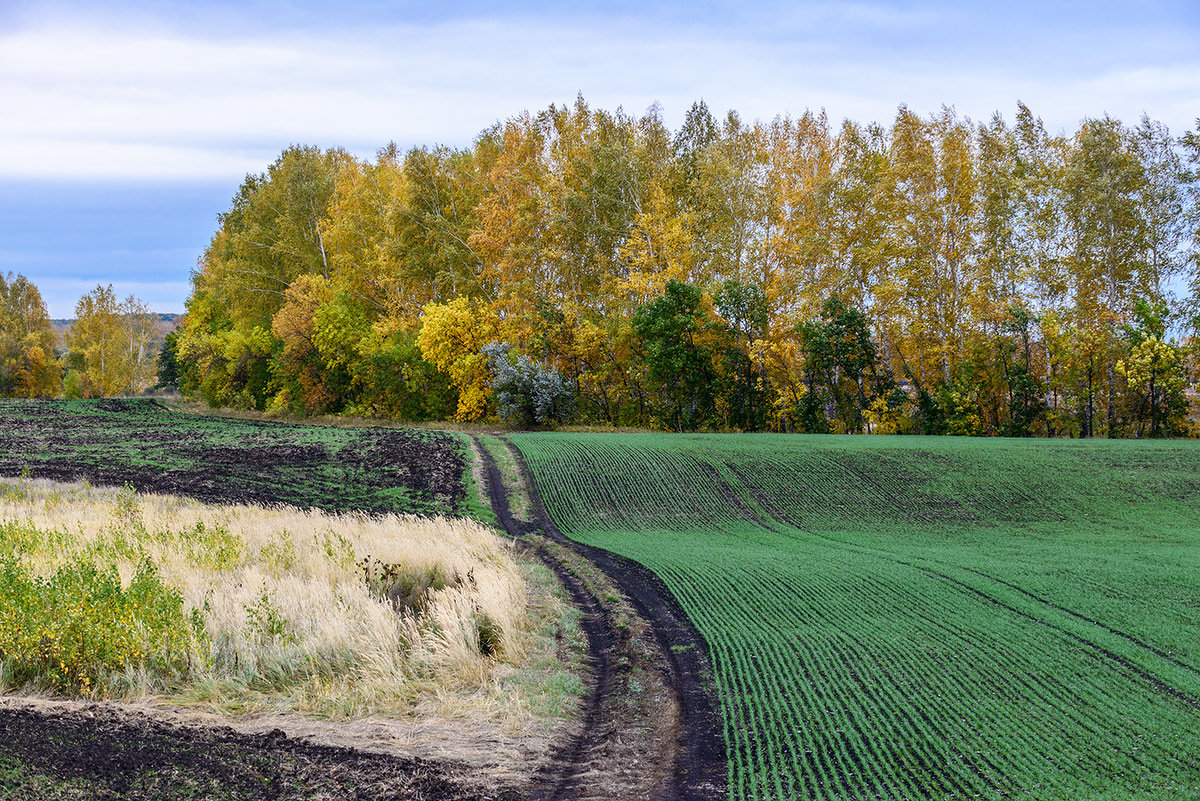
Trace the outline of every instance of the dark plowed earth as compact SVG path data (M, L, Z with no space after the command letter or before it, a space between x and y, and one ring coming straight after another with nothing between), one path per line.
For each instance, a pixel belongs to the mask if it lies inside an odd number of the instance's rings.
M348 749L308 744L277 733L244 735L231 729L166 724L135 712L124 712L106 704L74 711L50 714L19 708L0 708L0 798L39 801L67 799L120 799L131 801L158 799L251 799L271 801L298 799L331 799L459 801L516 801L521 795L513 789L470 787L445 772L448 765L426 760L364 753ZM467 772L463 766L453 766L461 776Z
M530 524L512 518L498 465L485 448L480 447L488 473L489 492L494 510L509 535L527 541L560 577L584 615L583 624L594 660L595 680L585 706L585 727L578 739L562 748L532 797L540 801L597 797L592 788L583 787L577 778L599 749L623 713L621 699L612 698L614 652L619 655L622 645L619 633L607 630L600 603L589 588L581 585L561 553L587 558L629 600L639 617L647 623L655 641L656 668L663 673L674 698L673 711L677 717L671 736L655 743L656 752L647 758L666 768L645 797L673 801L713 801L727 797L727 762L706 644L661 580L641 565L608 552L569 540L559 531L546 513L526 465L515 448L511 448L530 498L534 519Z
M464 463L453 438L443 433L378 428L326 429L275 422L202 417L174 412L146 399L114 399L98 401L0 401L0 476L30 475L60 481L84 480L112 487L130 483L139 491L181 495L212 503L282 503L304 508L315 507L334 512L465 514Z
M113 484L132 483L138 490L179 494L211 502L287 503L336 511L462 513L464 464L450 437L441 434L375 429L325 431L275 423L198 418L172 413L146 400L67 403L59 401L0 401L0 474ZM0 799L312 799L453 799L457 801L522 798L523 793L508 787L484 786L487 777L459 763L381 755L315 745L281 735L240 734L229 729L177 725L103 704L81 711L0 706Z

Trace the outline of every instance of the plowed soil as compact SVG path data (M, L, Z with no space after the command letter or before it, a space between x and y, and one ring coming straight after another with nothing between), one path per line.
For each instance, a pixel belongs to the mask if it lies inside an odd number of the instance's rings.
M27 801L58 801L66 799L120 799L134 801L157 799L267 799L278 801L297 799L420 799L430 801L515 801L521 795L513 789L480 787L463 782L466 768L449 763L365 753L348 749L307 744L276 732L246 735L227 728L170 725L139 713L123 711L106 704L49 714L27 708L0 707L0 798Z
M465 515L464 463L458 440L445 433L378 428L322 428L263 421L202 417L171 412L151 400L112 399L97 401L0 401L0 475L15 476L25 472L41 478L116 486L130 483L140 491L181 495L212 503L280 503L335 512L399 513Z

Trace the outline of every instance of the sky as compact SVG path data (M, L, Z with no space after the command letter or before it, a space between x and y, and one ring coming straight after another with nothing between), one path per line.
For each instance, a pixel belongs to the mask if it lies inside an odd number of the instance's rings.
M581 92L592 106L639 114L657 102L668 125L677 127L691 102L701 98L718 115L735 108L748 121L824 108L831 118L889 123L901 103L926 116L946 105L979 122L998 110L1011 121L1021 100L1054 131L1074 131L1081 119L1108 114L1133 124L1145 113L1177 134L1195 128L1200 114L1200 2L1193 0L1126 2L724 2L465 2L313 2L281 0L87 3L0 0L0 272L21 272L39 286L53 318L71 318L78 297L100 283L145 300L158 312L182 312L191 273L244 176L262 171L291 143L344 148L367 159L385 144L467 146L484 127L515 114L570 102Z

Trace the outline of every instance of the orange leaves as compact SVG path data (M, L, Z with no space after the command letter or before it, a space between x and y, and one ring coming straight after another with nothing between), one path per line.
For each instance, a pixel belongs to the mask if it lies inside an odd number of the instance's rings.
M278 364L286 375L298 383L304 408L311 412L321 411L334 399L324 380L325 376L315 341L316 315L321 305L333 298L333 289L322 275L306 274L297 278L285 292L285 301L272 318L271 331L284 345Z
M284 293L285 302L272 318L271 327L273 333L284 343L285 351L289 349L296 352L315 347L313 339L316 312L320 305L330 300L333 296L333 291L327 279L320 275L307 274L298 277Z

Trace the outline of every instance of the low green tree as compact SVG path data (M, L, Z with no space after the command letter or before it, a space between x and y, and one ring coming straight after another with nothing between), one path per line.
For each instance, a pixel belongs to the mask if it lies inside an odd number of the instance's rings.
M633 327L642 344L650 381L657 383L664 405L664 422L679 431L696 429L709 423L713 416L716 398L717 375L714 367L715 333L710 314L704 303L703 291L698 288L678 281L668 281L662 296L638 308L633 317Z
M889 393L891 389L878 370L877 353L866 318L861 312L849 307L836 295L831 295L824 303L819 317L799 324L796 329L805 357L804 368L808 391L799 417L815 425L815 405L823 401L827 419L840 421L844 431L857 434L864 429L864 412L876 395Z
M765 373L750 355L755 344L765 339L769 316L769 311L765 294L758 286L731 279L723 284L714 297L714 304L728 328L725 345L722 349L723 399L726 410L726 426L747 431L759 431L766 427L771 394L769 382Z
M177 330L168 333L165 338L159 354L157 376L158 380L157 389L168 392L179 391L179 365L177 353L178 339L179 335Z

